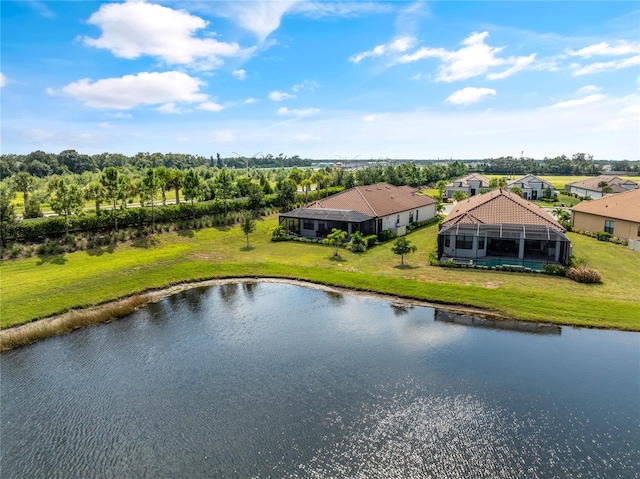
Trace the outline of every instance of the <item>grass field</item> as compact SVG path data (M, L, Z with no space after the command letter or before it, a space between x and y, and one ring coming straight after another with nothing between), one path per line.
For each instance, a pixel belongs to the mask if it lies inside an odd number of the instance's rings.
M399 267L399 257L391 253L391 243L377 246L360 256L341 249L342 259L331 259L331 248L322 245L286 242L270 243L268 233L276 224L276 217L271 217L259 222L257 231L250 236L252 248L245 248L245 239L239 227L166 233L142 240L52 257L36 257L5 261L0 267L1 327L5 328L69 310L99 304L154 288L162 288L172 284L221 277L274 277L298 279L443 303L479 307L511 318L596 327L640 330L640 255L622 246L597 241L591 238L570 234L576 256L588 258L589 265L603 273L603 283L598 285L579 284L565 278L534 274L434 267L429 265L427 254L436 247L437 225L411 233L408 238L418 246L418 252L407 257L405 268Z

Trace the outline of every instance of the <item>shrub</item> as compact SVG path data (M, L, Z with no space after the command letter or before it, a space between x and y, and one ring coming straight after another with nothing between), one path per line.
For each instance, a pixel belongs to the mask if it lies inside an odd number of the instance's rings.
M270 237L271 241L282 241L286 239L286 232L284 227L282 226L278 226L272 230L270 234Z
M591 269L584 267L580 267L576 268L569 268L566 273L567 277L577 282L584 283L600 283L602 279L601 274L597 270Z
M545 274L562 276L566 276L567 270L567 268L561 265L555 264L543 264L543 270Z
M612 235L610 233L601 231L596 233L596 236L599 241L603 241L608 242L612 237Z
M378 238L381 242L384 242L393 239L397 237L397 234L393 232L390 230L384 230L379 233Z
M19 256L23 251L23 247L20 245L15 243L9 248L8 252L10 257L15 258Z
M366 236L365 235L364 239L367 243L367 248L370 248L375 245L375 244L378 239L378 237L374 234Z
M363 252L367 251L368 243L359 231L354 232L351 237L351 238L346 248L354 253Z

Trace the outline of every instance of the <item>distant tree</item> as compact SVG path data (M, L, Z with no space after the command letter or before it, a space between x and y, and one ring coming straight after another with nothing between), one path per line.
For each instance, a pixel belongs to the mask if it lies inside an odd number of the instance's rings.
M441 200L442 199L443 199L445 195L446 188L446 184L447 184L445 180L439 180L436 185Z
M26 208L28 201L28 194L33 191L35 184L35 178L25 171L18 172L12 179L13 181L13 186L15 190L23 193L23 206Z
M331 233L327 235L327 236L323 241L324 244L330 245L333 249L333 256L338 257L340 256L339 252L339 248L343 241L347 237L347 232L336 228L333 228Z
M289 179L285 179L278 183L276 188L277 200L278 204L284 208L289 208L295 201L295 194L297 190L297 187L293 181Z
M608 193L610 193L613 191L608 182L604 180L598 183L598 186L601 190L601 192L603 196Z
M467 198L468 196L465 192L461 191L455 191L452 196L455 201L461 201Z
M401 256L401 265L404 265L404 255L415 252L418 248L416 246L411 244L411 242L404 237L399 237L394 243L392 247L392 252Z
M305 204L309 203L308 202L308 194L311 188L312 181L308 178L304 178L301 182L302 187L305 193Z
M155 195L156 195L160 188L160 181L156 174L154 169L148 168L145 175L142 180L140 185L141 187L141 197L143 197L150 202L152 219L152 227L155 227L154 202Z
M40 218L44 216L43 214L41 200L40 195L36 194L31 194L29 198L24 210L23 218Z
M158 178L159 185L161 192L162 204L166 205L166 190L170 177L170 170L163 166L158 166L160 167L155 168L155 173L157 180Z
M273 192L273 188L267 176L263 173L261 173L260 178L260 185L262 189L265 194L272 194Z
M176 204L180 204L180 199L179 192L182 187L183 183L184 174L181 170L173 169L169 171L166 183L166 188L173 188L175 191L176 200Z
M247 206L249 210L253 212L254 216L258 216L260 213L260 211L264 205L264 193L262 189L258 183L252 182L249 186L247 198Z
M506 185L506 180L502 177L495 177L490 180L489 184L489 188L491 189L504 188Z
M214 181L216 196L222 198L224 203L225 211L225 216L227 213L227 200L232 197L233 197L235 188L234 189L233 178L229 170L225 167L219 172Z
M195 207L194 202L197 198L198 200L203 199L202 180L197 171L193 170L188 170L184 176L183 185L183 193L186 200L191 201L193 216L195 220Z
M114 219L114 227L116 232L118 231L117 220L117 201L123 196L124 190L124 183L116 167L107 167L103 173L100 180L105 189L105 197L112 202L112 212Z
M100 214L100 209L101 203L105 200L106 196L106 190L103 184L99 181L95 181L88 184L84 189L84 198L87 200L93 200L95 203L95 207L96 213Z
M68 185L64 179L60 179L55 190L50 203L52 208L56 213L64 215L65 221L65 231L68 235L68 218L70 214L79 214L82 210L84 202L82 192L76 184Z
M296 186L300 184L303 178L303 174L301 170L296 167L295 167L290 170L290 171L288 175L288 178L292 180L296 185Z
M222 169L224 166L221 156L219 153L216 153L217 161L217 167L220 169Z
M249 248L249 234L255 231L256 227L256 223L254 217L249 213L245 213L242 217L241 224L241 228L246 237L247 244L247 248Z
M544 188L542 197L545 199L551 200L553 197L553 190L549 185L548 187Z
M4 249L6 246L8 238L13 236L15 227L17 222L14 206L12 203L13 197L13 191L4 187L0 187L0 249Z

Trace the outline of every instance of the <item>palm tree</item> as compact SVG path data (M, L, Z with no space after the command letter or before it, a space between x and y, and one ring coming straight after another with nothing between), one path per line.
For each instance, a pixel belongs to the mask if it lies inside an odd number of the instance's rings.
M143 195L150 200L151 207L152 221L152 228L155 227L154 208L154 198L157 192L160 188L160 181L156 175L154 169L148 168L146 174L141 183L141 196Z
M172 169L169 173L166 183L166 187L175 189L176 204L180 204L179 190L182 188L183 184L184 175L182 171L176 169Z
M597 186L601 189L601 192L604 197L605 193L610 193L613 191L608 182L604 180L602 181L600 181Z
M160 166L155 169L155 175L158 180L160 189L161 190L162 204L166 206L166 191L165 191L170 176L170 172L165 166Z
M312 182L310 179L306 178L301 181L301 184L305 192L305 204L309 203L308 202L308 194L311 187Z
M106 193L106 189L100 181L93 181L86 186L84 190L84 198L87 200L95 200L95 209L97 214L101 213L100 212L100 206L102 202L105 198Z
M35 178L26 171L21 171L16 174L13 179L14 186L15 190L19 191L23 193L23 200L24 208L27 209L28 197L28 193L32 192L34 188Z

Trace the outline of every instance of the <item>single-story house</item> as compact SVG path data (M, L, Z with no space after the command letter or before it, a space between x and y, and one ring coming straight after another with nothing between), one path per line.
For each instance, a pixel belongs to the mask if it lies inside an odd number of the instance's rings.
M582 197L590 197L594 199L603 197L606 193L603 194L603 189L599 184L604 181L611 190L609 193L620 193L638 188L638 183L629 180L625 180L617 176L607 175L602 175L590 178L585 180L569 183L565 185L565 190L570 193L575 193Z
M499 189L458 202L442 224L438 236L438 258L482 266L516 265L540 270L545 263L568 265L571 254L571 246L564 229L553 217L542 208L504 189Z
M605 232L622 239L640 239L640 188L621 193L608 195L591 201L584 201L571 208L572 215L571 222L573 228L577 230L589 231L594 233Z
M445 195L448 199L453 197L454 192L461 191L468 196L474 196L480 193L480 190L489 188L489 179L481 174L473 173L456 180L454 180L446 185L445 190Z
M528 200L535 201L542 197L545 189L550 188L552 197L557 194L555 189L551 183L532 174L528 174L524 176L508 183L505 188L508 190L516 186L522 189L522 197Z
M377 234L387 229L403 235L406 226L414 222L427 220L436 216L437 200L419 193L416 189L406 186L395 186L387 184L371 185L354 187L329 197L317 201L308 206L283 213L279 217L279 222L288 233L312 238L326 236L334 227L346 231L349 236L355 231L359 231L364 235Z

